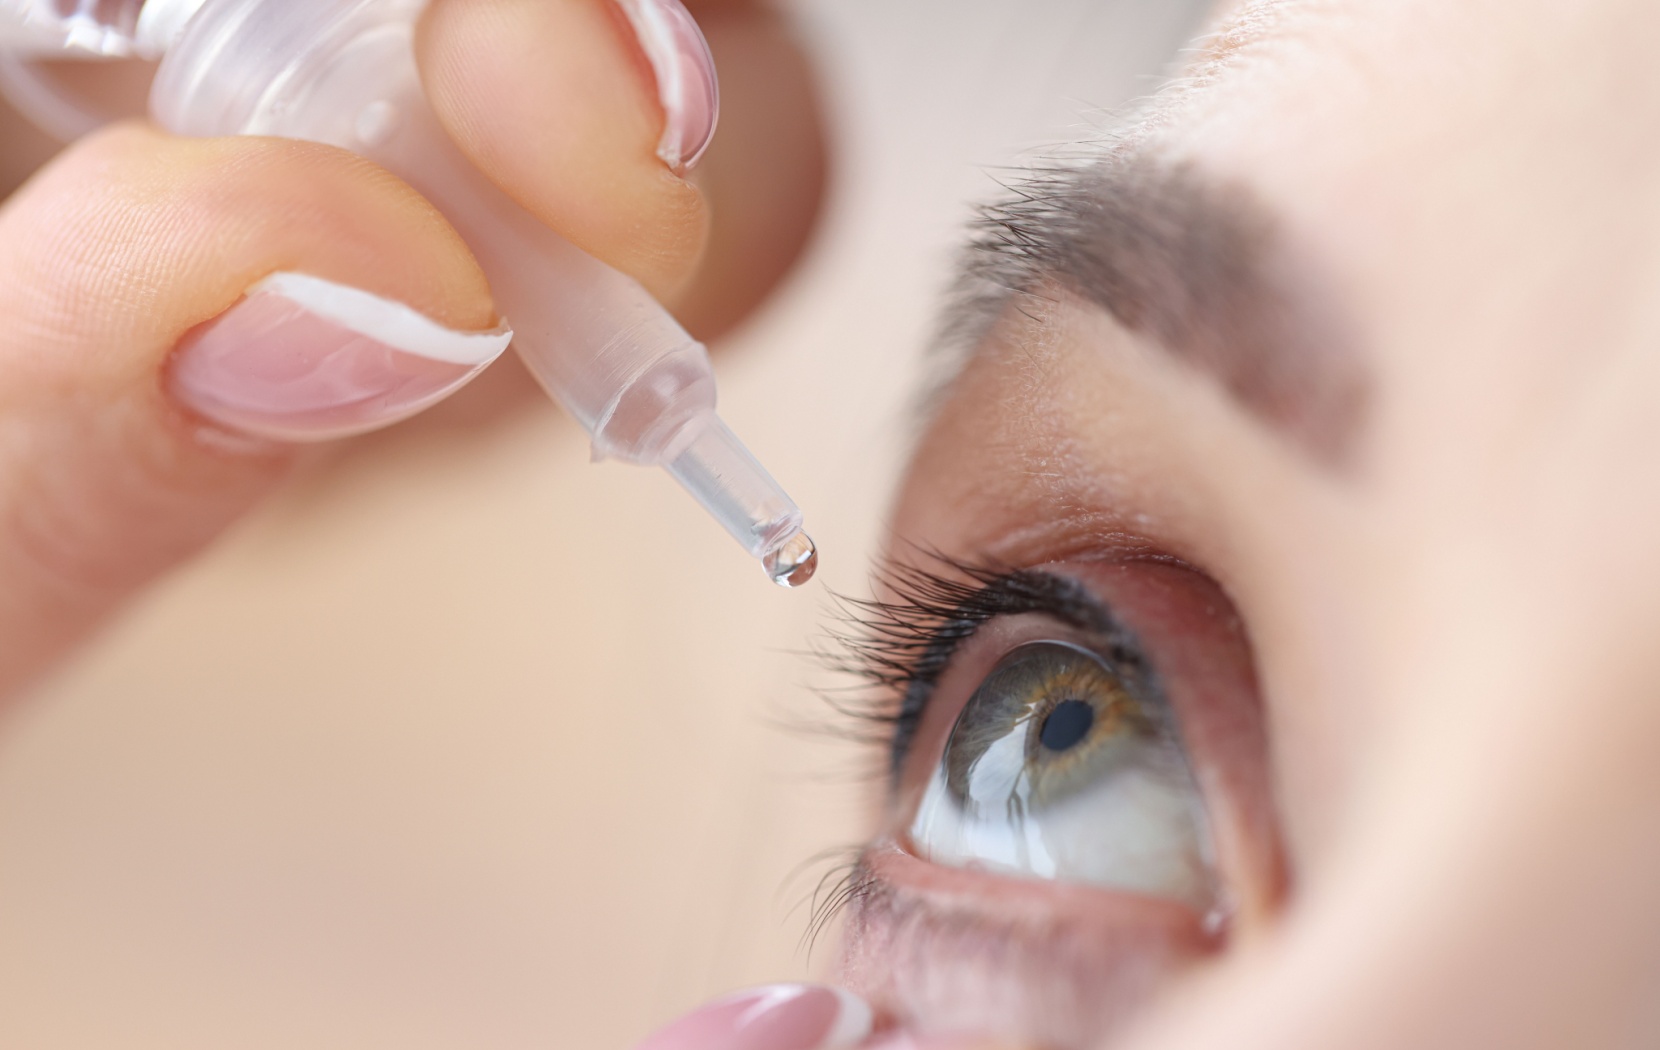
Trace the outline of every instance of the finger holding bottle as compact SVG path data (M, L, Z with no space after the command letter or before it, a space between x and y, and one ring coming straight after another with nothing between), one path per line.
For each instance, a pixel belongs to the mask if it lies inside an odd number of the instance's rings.
M733 326L775 286L807 243L823 193L827 157L810 63L786 20L765 4L740 0L682 5L679 0L436 0L424 16L417 44L428 99L449 133L477 167L521 205L578 247L638 279L703 338Z
M358 429L389 423L442 396L507 345L487 283L463 241L427 201L377 167L336 149L260 138L183 141L140 126L121 126L81 141L0 209L0 466L0 696L31 677L138 588L200 547L272 488L296 455L292 445L248 434Z

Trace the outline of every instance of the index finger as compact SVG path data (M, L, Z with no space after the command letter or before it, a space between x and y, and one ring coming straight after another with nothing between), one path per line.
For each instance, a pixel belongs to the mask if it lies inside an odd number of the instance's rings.
M715 122L714 65L694 22L676 0L438 0L423 19L417 47L431 103L448 130L479 168L520 204L584 251L637 278L658 297L668 297L691 277L707 237L709 216L702 195L682 174L708 142Z

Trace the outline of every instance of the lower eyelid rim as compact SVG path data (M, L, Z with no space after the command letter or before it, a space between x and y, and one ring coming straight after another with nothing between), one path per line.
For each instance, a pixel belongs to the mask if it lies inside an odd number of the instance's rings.
M1097 921L1150 926L1157 923L1192 934L1194 945L1210 950L1221 948L1227 932L1210 924L1195 909L1171 899L1081 883L1018 876L936 864L919 854L903 836L886 836L869 845L860 856L854 883L864 891L857 895L862 901L869 892L900 891L943 903L960 916L979 916L998 923Z

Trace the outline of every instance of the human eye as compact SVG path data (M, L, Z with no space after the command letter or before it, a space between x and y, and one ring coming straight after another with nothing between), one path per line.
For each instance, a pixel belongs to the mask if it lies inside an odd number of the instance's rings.
M1118 629L1097 648L1052 638L1023 642L1004 654L968 697L949 734L907 833L911 844L927 860L993 872L1068 880L1177 900L1210 915L1217 897L1204 808L1170 713L1136 639Z
M877 600L854 603L861 633L850 643L877 692L889 776L886 830L865 853L852 949L878 942L914 972L921 954L938 977L956 966L939 947L971 935L982 958L1009 960L1003 978L1031 984L1018 959L1073 960L1042 979L1112 1000L1115 983L1179 967L1224 948L1240 915L1261 915L1274 906L1284 881L1266 768L1266 748L1248 638L1223 590L1198 568L1137 546L1131 551L1097 551L1017 568L940 560L891 571ZM1088 952L1075 953L1049 942L1067 924L1092 932Z

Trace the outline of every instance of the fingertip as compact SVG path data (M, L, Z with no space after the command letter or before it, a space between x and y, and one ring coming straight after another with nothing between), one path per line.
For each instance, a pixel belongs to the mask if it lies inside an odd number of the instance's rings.
M660 157L669 118L659 93L656 69L626 12L611 0L438 0L423 17L417 47L430 100L446 128L479 167L521 205L584 250L639 279L656 294L669 295L691 277L708 237L708 210L701 193ZM696 128L683 130L674 151L702 148Z

